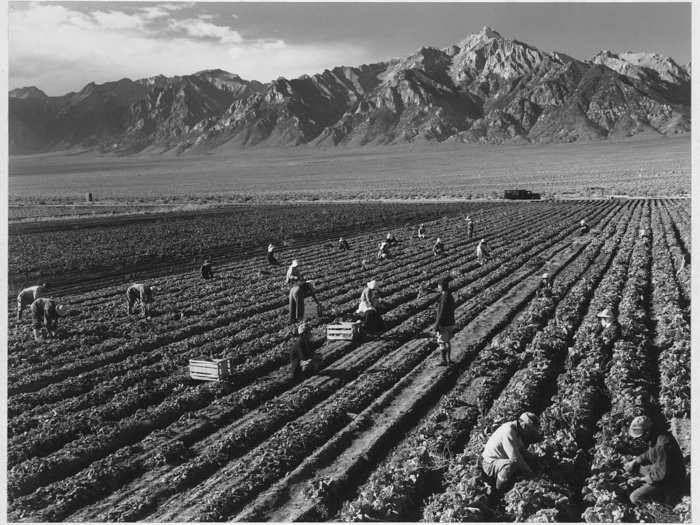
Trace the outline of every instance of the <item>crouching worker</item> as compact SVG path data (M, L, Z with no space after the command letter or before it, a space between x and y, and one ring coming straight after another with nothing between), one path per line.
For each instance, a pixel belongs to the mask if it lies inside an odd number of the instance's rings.
M17 295L17 321L20 321L23 311L25 307L30 307L33 302L37 299L44 296L47 289L47 283L43 283L41 284L25 288Z
M306 360L310 360L310 366L313 371L317 371L320 366L321 362L320 356L313 350L310 339L310 328L307 323L301 322L297 329L297 337L292 347L291 346L289 352L291 371L291 379L296 380L302 375L302 361Z
M47 331L47 336L53 338L57 337L58 318L67 315L68 311L64 305L58 305L51 299L42 297L33 301L30 308L32 317L33 327L33 335L36 342L41 342L40 334L43 328Z
M267 251L267 260L268 264L274 266L279 265L279 263L275 257L274 254L275 247L271 242L268 246Z
M127 310L129 315L135 312L136 303L141 303L142 311L144 317L151 315L153 296L153 292L156 288L141 283L131 284L126 293L127 299Z
M206 280L214 278L213 277L213 272L211 264L208 258L203 263L200 269L201 274L202 278Z
M553 285L553 278L549 272L544 272L541 277L538 285L537 294L540 297L548 297L552 295Z
M435 242L433 246L433 252L434 256L441 255L445 254L445 247L443 241L438 237Z
M502 424L489 438L482 454L482 469L488 477L495 481L497 490L499 490L514 479L518 475L529 475L533 474L534 458L527 450L528 444L535 441L539 433L539 423L536 415L530 412L525 412L516 420Z
M685 480L685 470L681 451L677 442L671 433L658 430L648 416L638 416L633 419L629 429L629 435L636 439L640 439L648 443L649 449L623 466L628 473L638 473L644 483L630 494L630 501L635 505L640 505L651 500L672 504L680 497Z
M376 335L382 332L384 327L383 320L378 312L377 285L376 279L368 282L362 292L359 305L356 312L360 317L362 321L364 329L369 335Z
M349 244L345 238L341 236L339 239L338 244L338 249L341 251L345 251L350 250L350 248Z

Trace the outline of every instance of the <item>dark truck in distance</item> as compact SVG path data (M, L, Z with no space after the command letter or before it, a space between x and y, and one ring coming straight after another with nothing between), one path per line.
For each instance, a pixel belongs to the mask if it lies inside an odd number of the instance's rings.
M536 200L541 199L541 194L532 192L528 190L520 189L514 190L505 190L503 199L516 200Z

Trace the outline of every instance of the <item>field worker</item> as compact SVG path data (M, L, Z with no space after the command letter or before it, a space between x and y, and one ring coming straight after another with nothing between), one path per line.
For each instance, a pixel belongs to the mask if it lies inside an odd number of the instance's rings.
M350 249L349 243L342 237L340 237L338 243L338 247L340 251L346 251Z
M445 254L445 248L444 244L441 239L441 238L438 237L435 242L433 246L433 252L434 256L441 255Z
M59 305L53 300L45 297L41 297L33 301L30 308L32 317L33 336L36 342L40 342L40 331L45 328L49 337L55 338L57 335L58 318L67 315L68 311L64 305Z
M489 437L482 454L482 468L486 475L496 482L496 490L500 489L517 475L529 475L533 474L534 458L527 450L527 445L537 439L539 422L536 415L530 412L524 412L517 420L504 423Z
M285 280L285 284L295 284L303 279L302 275L299 269L299 264L297 259L293 259L287 271Z
M294 323L298 321L302 321L304 317L305 303L306 297L310 295L314 300L317 306L320 314L321 306L315 294L313 284L302 279L294 283L289 292L289 317L290 323Z
M392 245L397 243L398 242L391 232L389 232L388 234L387 232L386 241L387 245Z
M267 252L267 261L269 265L279 265L279 263L276 259L274 255L275 246L271 243L268 245Z
M581 219L579 229L580 234L583 235L587 234L590 230L589 226L587 224L585 219Z
M553 276L548 272L546 272L541 275L540 280L538 286L537 295L541 297L547 297L552 295L553 281Z
M596 315L599 321L598 333L602 338L605 345L608 346L615 342L621 336L621 328L614 315L610 309L607 308Z
M490 258L490 249L487 244L485 239L482 238L478 244L476 250L476 256L478 261L481 266Z
M213 278L213 272L211 264L209 260L210 259L206 259L202 265L200 270L202 278L206 280Z
M419 226L417 236L420 239L424 239L425 237L425 228L423 223L422 222Z
M454 299L449 289L450 277L444 277L438 283L438 290L440 294L439 302L434 325L434 329L438 346L441 350L442 362L441 364L445 366L452 364L451 357L451 343L455 322L454 316L455 306Z
M361 262L361 270L365 271L368 267L368 263L366 258L363 258Z
M47 283L41 283L41 284L25 288L17 295L17 321L20 321L24 308L30 306L37 298L44 297L48 287Z
M365 331L371 335L379 334L383 329L383 321L378 311L379 304L377 298L378 293L376 280L371 280L366 285L362 292L358 308L356 312L361 317Z
M634 418L629 428L629 435L633 438L642 440L648 443L649 447L645 452L628 462L624 464L625 471L631 474L639 474L644 483L630 494L630 501L635 505L640 505L653 500L671 504L680 498L685 481L685 469L681 450L677 442L671 433L658 430L649 417L642 415Z
M141 304L142 308L143 317L150 315L153 298L153 292L156 288L141 283L131 284L126 293L127 298L128 314L134 313L135 306L138 301Z
M467 228L467 236L468 240L471 240L473 236L474 229L474 225L472 220L470 216L467 216L465 220L466 220Z
M296 333L297 337L295 342L290 348L289 352L291 371L291 379L296 380L301 374L301 363L311 352L311 346L309 336L310 332L310 328L307 323L302 322L299 325Z
M377 256L377 260L388 259L390 256L388 248L388 245L386 241L382 241L379 245Z

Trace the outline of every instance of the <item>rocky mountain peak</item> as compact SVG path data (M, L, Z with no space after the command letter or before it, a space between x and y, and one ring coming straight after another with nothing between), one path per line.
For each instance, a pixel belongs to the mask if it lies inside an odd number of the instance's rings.
M38 88L34 86L23 87L14 89L9 92L9 97L19 99L45 99L49 97L43 91Z

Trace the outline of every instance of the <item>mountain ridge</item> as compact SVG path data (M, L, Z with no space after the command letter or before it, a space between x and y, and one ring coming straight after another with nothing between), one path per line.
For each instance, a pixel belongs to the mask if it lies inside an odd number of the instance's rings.
M309 146L352 147L374 144L451 141L494 144L512 142L538 143L598 140L650 132L665 135L690 132L690 72L671 59L655 53L601 51L589 60L580 60L558 52L547 53L525 43L508 39L486 26L481 31L442 49L425 45L407 57L357 66L338 66L316 74L262 83L219 69L202 70L190 75L167 77L160 75L134 81L126 79L101 84L89 83L78 92L51 98L34 86L9 91L9 154L27 154L78 148L125 154L143 151L185 153L230 148Z

